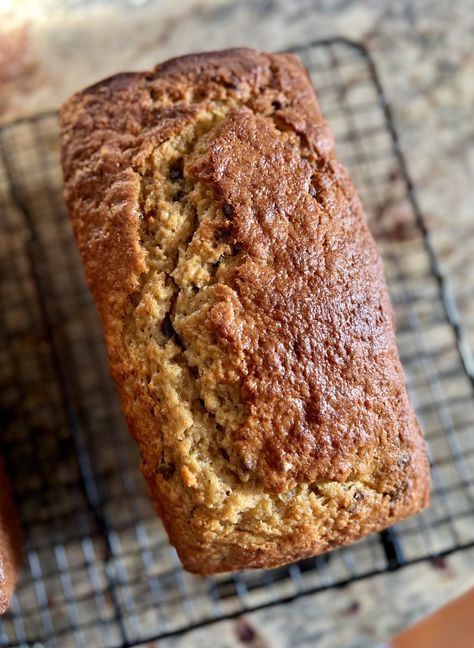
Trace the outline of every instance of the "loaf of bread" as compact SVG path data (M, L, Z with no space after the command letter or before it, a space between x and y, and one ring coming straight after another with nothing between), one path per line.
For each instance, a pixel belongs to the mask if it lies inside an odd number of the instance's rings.
M15 508L13 502L11 490L4 469L2 461L0 456L0 614L3 614L9 606L11 597L17 577L21 556L21 547L19 523Z
M378 254L355 190L334 153L331 133L322 117L309 79L297 56L266 54L244 48L175 58L146 73L119 74L73 96L61 107L62 153L66 200L87 276L103 322L111 368L129 427L138 443L151 498L186 569L203 574L253 567L271 567L317 554L384 528L428 504L429 468L425 444L408 399L396 347L392 314Z

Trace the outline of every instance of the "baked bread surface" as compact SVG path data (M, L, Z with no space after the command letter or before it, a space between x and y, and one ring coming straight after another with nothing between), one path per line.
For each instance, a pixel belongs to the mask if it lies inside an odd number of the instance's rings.
M201 573L277 565L320 553L385 527L428 504L429 470L425 445L408 398L396 348L392 313L377 251L352 184L334 154L332 136L320 112L311 84L297 56L236 49L184 57L166 62L148 73L119 74L75 95L62 106L61 117L65 195L87 276L103 322L111 368L129 427L140 446L143 472L154 504L186 569Z
M0 614L4 613L10 605L10 601L17 577L21 556L21 545L19 523L13 501L10 486L7 479L1 457L0 458Z

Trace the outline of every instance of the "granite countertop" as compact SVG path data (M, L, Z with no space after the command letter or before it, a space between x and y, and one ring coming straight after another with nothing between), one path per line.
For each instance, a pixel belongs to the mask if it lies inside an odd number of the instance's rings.
M474 348L474 263L472 206L474 197L474 14L469 0L365 0L180 0L123 0L116 2L95 0L10 0L0 11L0 123L54 108L73 91L117 71L148 68L164 58L192 51L238 45L274 50L336 34L364 42L373 54L394 112L402 144L436 248L448 273L469 344ZM246 645L255 648L297 646L368 648L379 644L409 624L474 585L474 550L470 549L433 562L423 562L394 573L382 575L306 597L285 606L279 605L160 642L160 648L184 646L223 648Z

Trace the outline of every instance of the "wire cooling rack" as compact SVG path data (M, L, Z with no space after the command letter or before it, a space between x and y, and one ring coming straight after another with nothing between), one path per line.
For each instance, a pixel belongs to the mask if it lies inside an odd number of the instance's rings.
M0 646L126 647L139 645L221 619L432 557L439 556L474 544L474 412L473 379L470 355L409 178L382 89L368 53L359 46L336 38L297 49L312 76L325 114L331 123L339 151L358 187L381 252L398 325L398 342L411 396L430 445L433 483L431 508L381 534L323 556L278 569L207 578L185 574L153 511L140 475L137 449L128 436L108 373L100 326L86 286L62 200L56 113L6 126L0 134L0 186L1 216L0 241L2 332L0 379L2 418L1 442L21 515L25 546L24 564L10 613L0 620Z

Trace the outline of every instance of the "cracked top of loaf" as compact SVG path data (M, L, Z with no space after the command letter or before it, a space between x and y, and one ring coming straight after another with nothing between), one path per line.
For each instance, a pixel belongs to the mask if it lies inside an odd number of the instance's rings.
M157 66L152 72L117 75L75 95L61 108L62 150L66 200L91 288L103 322L111 367L129 426L140 446L143 470L155 505L186 568L202 573L278 564L320 552L384 527L427 504L428 464L425 446L406 392L396 348L392 315L379 257L354 188L334 154L332 138L305 70L295 55L259 53L245 48L181 57Z

